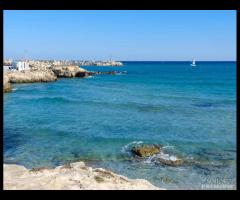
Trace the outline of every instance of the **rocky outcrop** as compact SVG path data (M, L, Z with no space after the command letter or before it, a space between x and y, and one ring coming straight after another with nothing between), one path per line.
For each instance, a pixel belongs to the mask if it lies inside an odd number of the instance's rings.
M76 77L83 77L87 76L87 71L85 69L81 68L78 66L52 66L51 68L53 72L54 72L57 77L67 78Z
M141 145L143 146L139 146L133 147L131 151L138 156L143 157L150 156L156 154L160 152L160 147L156 145Z
M11 71L4 74L4 78L6 74L6 78L7 77L9 81L7 82L12 83L26 83L43 82L47 82L56 81L58 77L61 78L70 78L77 77L84 78L92 75L105 74L116 74L121 73L119 72L114 71L102 72L90 72L78 66L52 66L47 68L42 67L38 68L32 68L31 70L19 71ZM4 82L4 92L10 91L11 87L11 85L6 82L6 85ZM127 72L120 72L122 73L126 73Z
M167 165L174 166L178 166L182 164L183 162L183 160L178 158L175 156L164 153L161 151L159 146L157 145L151 145L141 144L143 145L133 146L131 150L133 154L138 156L142 158L149 157L151 156L151 160L155 162L156 163L161 163Z
M131 179L100 168L95 169L88 167L82 162L79 162L57 167L54 169L39 169L29 170L22 166L16 165L12 165L4 164L4 190L58 190L124 190L157 190L162 188L155 187L147 181L142 179Z
M4 79L3 88L3 92L10 92L12 89L10 82L9 84L9 79L7 75L5 73L4 75Z
M6 75L8 76L10 84L11 83L25 83L42 82L47 82L56 81L57 79L57 78L54 73L50 70L40 71L33 71L27 70L25 71L20 71L8 72Z

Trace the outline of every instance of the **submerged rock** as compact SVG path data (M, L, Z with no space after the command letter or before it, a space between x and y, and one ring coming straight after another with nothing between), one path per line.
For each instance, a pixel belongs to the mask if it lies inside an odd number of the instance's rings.
M150 156L156 154L160 152L160 147L156 145L143 145L141 146L136 146L132 147L131 151L138 156L143 157Z
M156 158L156 160L164 164L172 166L178 166L182 164L183 162L183 160L178 158L175 156L174 156L167 154L160 153Z

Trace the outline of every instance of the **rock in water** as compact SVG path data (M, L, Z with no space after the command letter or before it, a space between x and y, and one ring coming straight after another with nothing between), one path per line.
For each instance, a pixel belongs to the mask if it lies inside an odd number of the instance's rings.
M178 158L177 157L172 155L166 154L160 151L160 147L157 145L146 145L146 144L144 145L136 146L132 147L131 151L136 155L140 157L147 157L152 156L152 159L157 162L172 166L178 166L182 164L183 162L183 160Z
M156 145L145 145L141 146L133 147L131 150L133 153L141 157L143 157L150 156L156 154L160 152L160 147Z

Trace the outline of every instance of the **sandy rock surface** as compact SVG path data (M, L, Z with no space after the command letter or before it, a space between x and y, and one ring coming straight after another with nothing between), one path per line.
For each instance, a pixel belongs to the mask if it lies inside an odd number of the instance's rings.
M145 180L141 179L131 179L100 168L95 169L88 167L82 162L76 162L64 166L60 166L53 169L37 169L29 170L22 166L9 164L4 164L4 190L21 190L25 189L30 190L71 190L158 190L162 188L156 187L149 182Z
M33 71L28 70L24 71L20 71L8 72L6 75L8 76L10 84L11 83L25 83L42 82L47 82L56 81L57 79L56 75L50 70L40 71Z
M78 66L52 66L51 68L53 72L54 72L57 77L63 77L67 78L76 77L85 77L87 73L87 71L85 69L81 68Z
M7 75L4 74L3 81L3 92L10 92L12 88L10 82L9 84L9 79Z

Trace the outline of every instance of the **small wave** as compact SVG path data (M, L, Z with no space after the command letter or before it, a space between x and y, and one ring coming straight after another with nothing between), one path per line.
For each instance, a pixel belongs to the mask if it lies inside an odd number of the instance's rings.
M44 102L49 103L47 102L54 103L71 103L78 102L76 101L62 97L42 97L40 98L33 98L29 100L31 100L40 102Z
M205 108L212 107L215 105L212 103L201 103L197 104L191 104L196 107L200 107Z
M85 77L88 78L94 78L94 76L87 76L89 77Z
M174 169L177 171L187 171L188 169L184 167L178 167Z
M176 156L163 153L163 152L158 153L160 154L156 154L156 158L163 158L161 159L176 161L178 158Z
M162 159L168 161L175 161L179 159L176 156L167 154L162 152L159 153L151 156L150 156L143 160L143 163L151 164L152 163L160 164L163 163L159 160Z
M174 146L170 145L167 145L160 148L164 149L174 149Z
M117 73L114 75L126 75L128 74L121 73Z
M196 159L192 156L188 156L184 159L189 160L193 160Z
M130 143L129 143L122 147L121 151L122 153L126 153L130 152L131 148L134 146L138 145L143 144L143 141L134 141Z
M156 156L151 156L147 158L142 162L148 164L154 163L153 160L155 157Z

